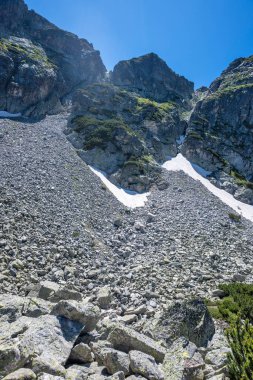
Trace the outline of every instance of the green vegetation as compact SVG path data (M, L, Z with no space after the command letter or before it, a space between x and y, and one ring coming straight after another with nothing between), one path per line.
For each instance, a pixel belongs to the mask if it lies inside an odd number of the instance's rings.
M228 354L228 367L229 373L231 380L252 380L253 366L253 327L248 320L244 321L238 317L231 325L227 330L226 333L232 352Z
M139 157L134 157L132 156L129 160L124 163L124 166L133 165L140 167L138 168L143 168L148 165L146 164L150 164L154 163L154 159L152 155L143 155Z
M89 117L85 116L79 116L74 118L72 122L76 131L80 131L84 132L85 136L85 140L84 149L90 150L96 147L104 147L108 142L113 140L115 133L121 129L127 134L131 136L136 136L136 133L130 128L120 119L110 119L102 120Z
M213 155L215 157L225 166L227 166L228 162L216 152L212 149L210 148L206 148L206 152L207 151Z
M241 220L241 215L232 213L229 213L228 215L230 219L236 222L240 222Z
M149 113L149 119L152 120L161 120L164 118L165 114L175 109L176 105L175 103L171 102L158 103L158 102L148 99L147 98L137 97L136 100L137 100L136 111L138 113L144 112L144 111Z
M249 181L243 176L239 174L236 170L232 170L231 169L230 174L235 180L236 184L239 184L237 185L242 186L253 190L253 183Z
M195 131L189 131L188 133L188 137L193 138L199 140L203 140L203 137Z
M21 62L24 63L29 59L30 60L38 62L48 67L49 68L54 68L55 66L48 58L44 51L40 48L34 45L25 46L20 43L13 42L13 41L4 38L0 40L0 50L11 53L20 55L22 58Z
M213 303L207 300L207 305L210 312L214 318L221 318L228 322L230 325L226 332L226 333L230 346L232 352L228 354L228 367L231 380L252 380L253 366L253 295L253 284L235 283L223 284L218 287L224 292L224 298L216 303Z
M210 95L206 98L207 100L211 99L215 99L220 97L220 96L228 94L232 94L236 92L241 90L253 88L253 83L244 83L246 84L229 85L225 85L220 88L215 92Z

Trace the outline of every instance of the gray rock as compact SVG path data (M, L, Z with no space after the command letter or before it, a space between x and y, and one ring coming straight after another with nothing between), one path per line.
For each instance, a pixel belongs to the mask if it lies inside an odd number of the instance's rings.
M87 344L82 343L78 343L72 350L70 356L70 360L74 362L83 363L92 362L93 360L93 355L90 348Z
M130 362L130 367L132 371L136 374L137 374L141 375L150 380L162 380L164 379L164 375L161 370L160 370L153 357L142 352L138 351L131 351L129 352Z
M172 380L181 380L185 379L190 380L203 380L204 378L203 367L204 369L205 364L200 354L196 352L197 348L194 344L188 342L184 339L180 338L174 342L167 352L164 360L162 368L164 373L165 379Z
M36 376L34 372L32 370L25 368L21 368L4 377L3 380L36 380Z
M35 373L37 376L41 373L46 373L51 375L54 376L64 377L66 372L65 368L60 364L58 360L56 360L53 356L45 358L43 357L37 356L33 358L32 358L30 363L26 365L31 368Z
M104 288L100 288L97 295L97 301L100 308L105 309L109 308L111 301L111 293L110 288L106 287L102 287Z
M124 380L125 378L124 372L122 371L120 371L113 374L113 375L108 377L108 380L110 379L111 380Z
M114 374L122 371L125 375L126 377L130 372L130 362L128 354L125 353L114 349L108 348L106 348L102 350L101 355L103 364L106 368L109 374Z
M55 305L52 310L52 314L59 316L62 316L69 319L80 323L84 325L84 331L87 332L91 331L95 328L100 316L100 311L98 307L92 304L88 303L74 301L70 301L62 300Z
M91 349L95 356L95 358L99 365L102 365L103 363L103 357L102 353L104 350L105 349L109 348L113 348L112 343L104 340L100 340L100 341L90 343Z
M187 99L191 97L193 93L193 83L189 82L183 77L176 74L167 66L165 62L153 53L152 53L126 61L122 61L117 64L112 72L111 79L114 84L124 88L138 93L145 98L150 98L160 102L164 102L170 100L177 100L181 98Z
M164 358L166 350L158 343L152 339L144 335L139 333L134 330L122 325L114 323L116 324L111 324L107 327L110 332L109 333L108 339L113 345L117 349L126 352L133 350L141 351L145 353L154 357L158 362L162 362Z
M54 282L48 281L44 281L42 282L41 283L38 292L38 297L44 299L44 300L48 300L60 289L60 285Z
M38 377L37 376L38 380L64 380L64 377L57 376L51 375L47 373L41 373Z
M72 365L74 366L70 366L66 371L66 374L65 379L68 380L86 380L88 377L90 372L88 367L77 365Z
M209 339L210 341L215 332L214 323L204 302L197 300L191 301L178 301L167 307L157 318L150 322L147 322L145 329L150 329L154 338L158 340L162 339L169 345L177 338L184 336L198 346L207 346Z

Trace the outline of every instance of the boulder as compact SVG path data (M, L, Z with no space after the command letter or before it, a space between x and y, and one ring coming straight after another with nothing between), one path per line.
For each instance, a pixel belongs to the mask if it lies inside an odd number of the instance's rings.
M141 375L150 380L163 380L164 376L161 370L160 370L153 357L142 352L133 350L129 352L130 362L130 367L133 372L133 373Z
M112 343L105 340L101 340L99 341L90 343L91 349L95 356L95 358L99 365L102 365L103 363L103 358L102 351L103 353L104 349L113 348Z
M47 373L42 373L36 378L39 380L64 380L65 378L63 377L51 375Z
M111 301L111 295L110 288L108 287L102 287L104 288L100 288L97 295L97 301L100 308L104 309L108 309L110 305Z
M53 357L53 356L45 358L40 356L36 356L26 365L29 367L34 371L37 376L41 373L46 373L51 375L54 376L64 377L66 372L65 368L60 364L58 360Z
M36 376L34 372L32 370L25 368L21 368L4 377L3 380L36 380Z
M190 301L178 301L170 305L155 318L149 322L146 323L144 330L151 331L154 338L158 340L163 340L168 346L176 339L182 336L188 339L199 347L206 346L211 339L215 332L214 322L204 302L199 300L194 300Z
M164 373L165 380L203 380L204 378L203 367L204 369L205 364L201 356L197 351L197 347L193 344L187 341L183 338L177 339L168 350L165 357L162 368Z
M88 367L77 365L72 365L74 366L70 366L66 371L66 374L65 379L68 380L86 380L88 377L90 372Z
M114 374L118 372L123 372L126 377L130 372L130 362L128 354L125 353L111 348L106 348L102 350L101 355L103 364L106 368L109 374Z
M47 370L53 374L63 373L65 364L70 354L72 347L83 327L83 325L75 321L72 321L63 317L57 317L53 315L43 315L37 318L22 317L10 324L3 323L0 327L1 344L0 349L0 375L5 375L23 366L31 366L34 360L35 369L38 366L38 372Z
M92 362L93 360L93 355L91 349L88 345L83 343L79 343L72 349L69 360L75 362L79 363L83 363Z
M53 315L61 316L80 323L85 327L83 331L87 332L91 331L95 328L100 316L100 309L96 306L90 303L64 300L60 301L53 307L52 312Z
M38 297L55 303L60 301L61 300L71 300L82 301L82 297L81 293L77 292L78 291L73 290L66 286L62 286L54 282L50 281L43 281L45 282L41 282L38 290L37 295Z
M158 343L154 340L127 327L123 325L114 323L107 325L108 332L109 330L108 340L112 343L114 348L126 352L133 350L141 351L145 353L154 357L158 362L162 362L164 358L166 350Z

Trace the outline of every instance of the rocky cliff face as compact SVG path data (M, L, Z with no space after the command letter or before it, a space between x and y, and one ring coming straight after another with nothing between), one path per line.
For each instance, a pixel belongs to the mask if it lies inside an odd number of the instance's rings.
M165 161L168 155L177 155L177 141L184 132L187 124L180 120L179 112L180 108L176 103L169 101L161 103L148 99L109 83L92 85L78 91L73 100L73 110L67 133L69 139L78 150L79 154L85 162L105 172L110 176L110 180L128 189L140 192L146 191L155 183L160 188L167 185L160 179L161 168L159 164Z
M59 109L59 102L63 96L71 92L75 86L81 83L86 84L99 81L104 76L105 68L98 52L85 39L80 39L72 33L65 32L34 12L29 11L23 0L0 0L0 16L1 20L0 33L0 81L1 85L0 94L0 108L10 112L21 112L28 115L42 115L56 107Z
M193 94L193 83L189 81L185 78L174 73L160 57L153 53L126 61L122 61L117 64L111 74L111 81L116 85L137 93L146 98L150 98L160 102L170 101L185 102L191 98Z
M213 173L215 184L234 194L235 197L245 202L253 203L253 137L252 133L253 129L253 57L238 59L231 63L227 69L211 85L209 89L205 94L204 98L198 102L191 116L185 142L184 142L181 152L193 162L200 165Z

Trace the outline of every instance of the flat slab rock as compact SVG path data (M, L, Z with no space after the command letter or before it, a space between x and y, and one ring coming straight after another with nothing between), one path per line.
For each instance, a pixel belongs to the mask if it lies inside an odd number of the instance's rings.
M157 362L162 362L165 356L166 349L154 340L127 327L116 323L107 325L109 332L110 330L108 337L108 341L112 343L115 349L117 349L126 352L133 350L141 351L145 353L154 357Z
M39 357L42 362L49 362L52 357L57 365L65 365L75 341L83 328L82 324L62 317L51 315L44 315L37 318L22 317L10 324L5 323L0 325L0 375L4 376L30 362L31 358Z

